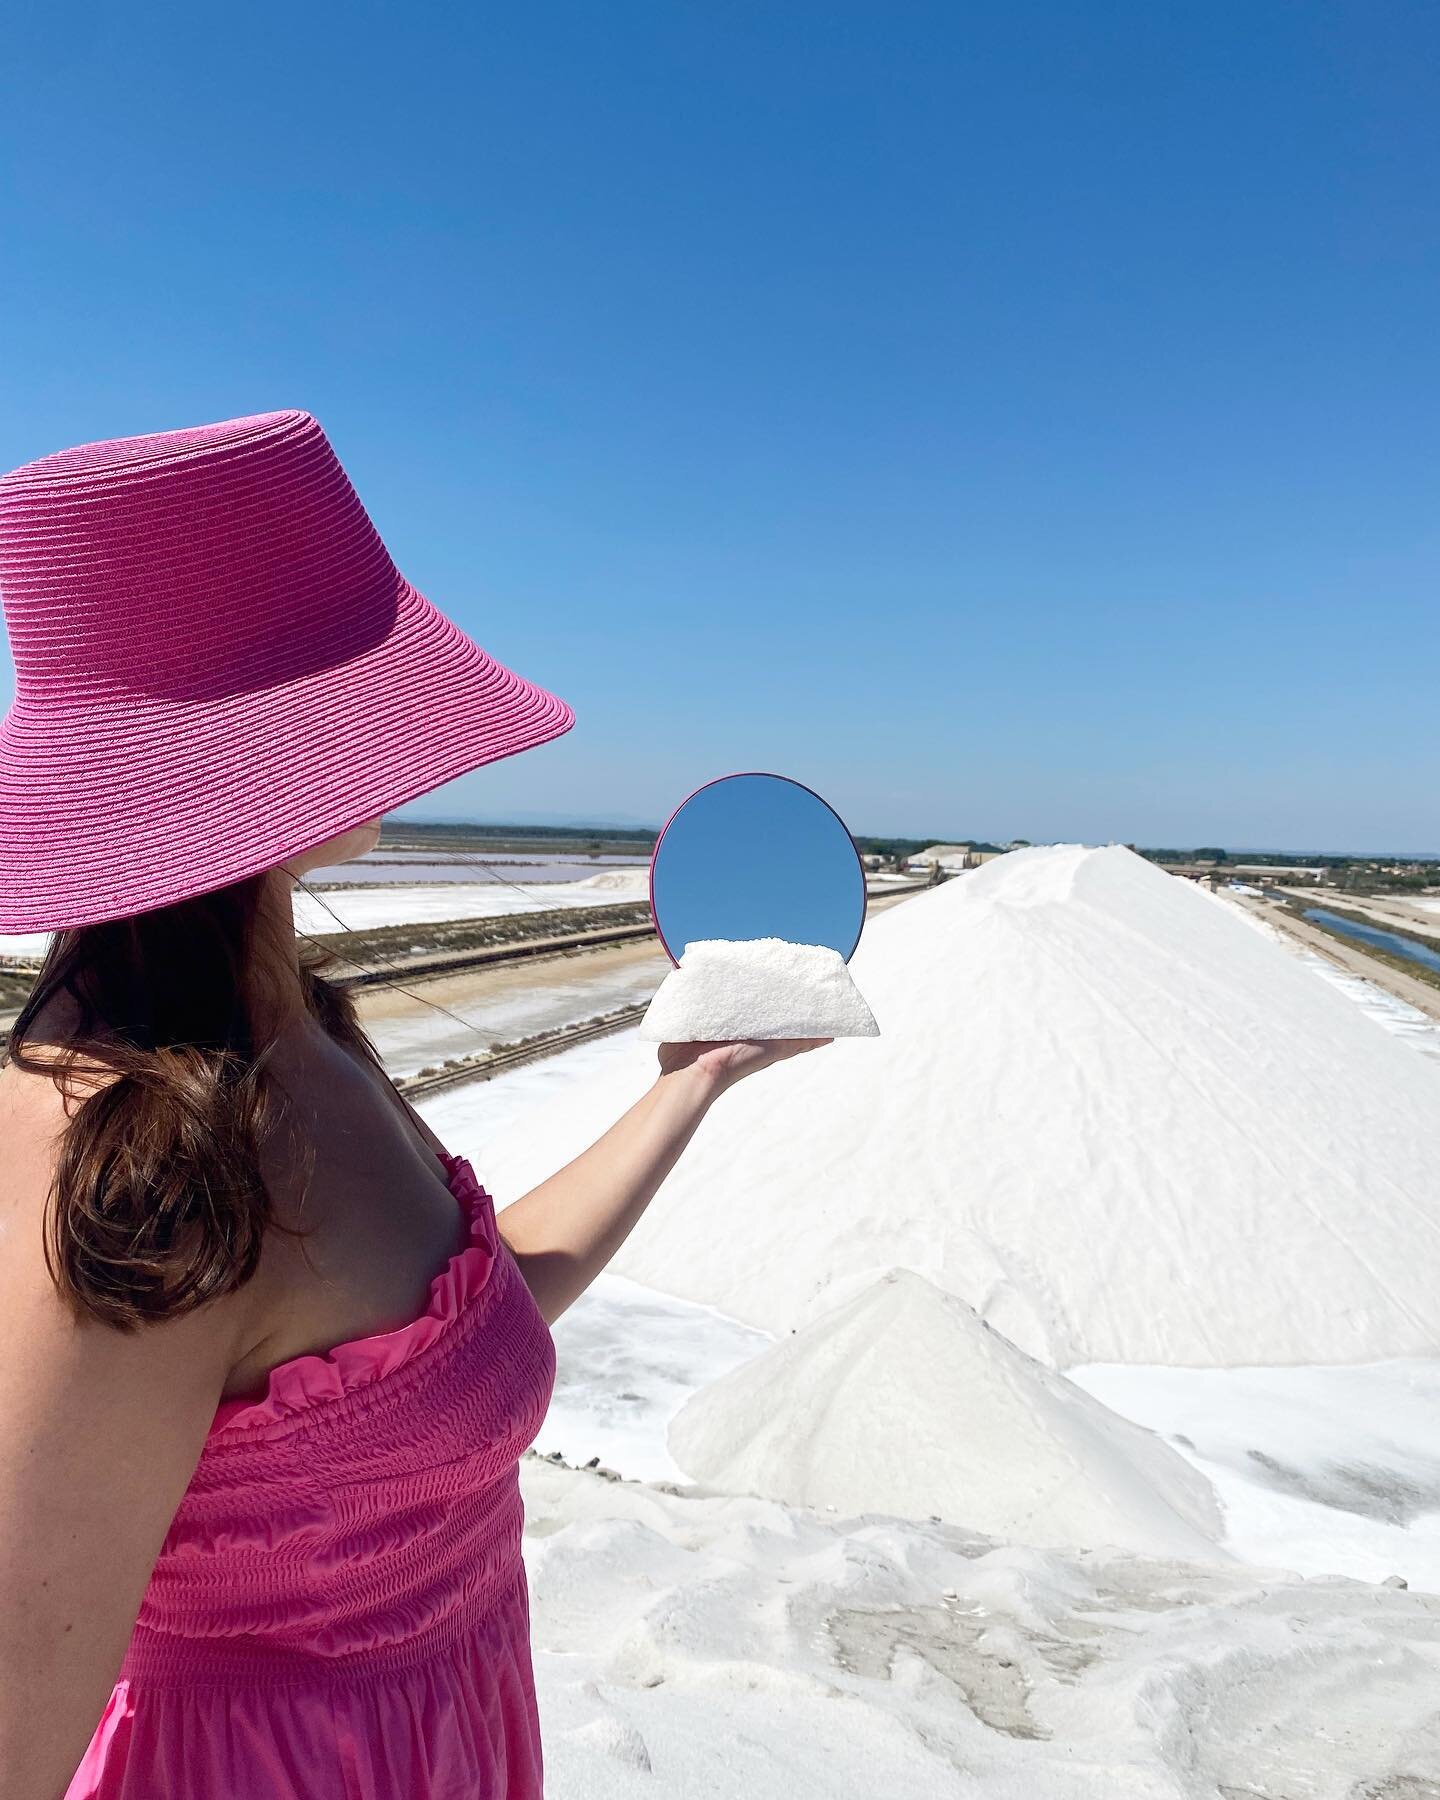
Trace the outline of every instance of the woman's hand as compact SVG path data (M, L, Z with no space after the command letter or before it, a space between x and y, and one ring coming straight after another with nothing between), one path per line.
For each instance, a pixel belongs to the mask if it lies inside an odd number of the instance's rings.
M834 1042L830 1037L809 1039L740 1040L724 1042L699 1042L659 1045L658 1056L661 1074L670 1074L692 1067L713 1082L717 1089L727 1088L744 1076L771 1064Z

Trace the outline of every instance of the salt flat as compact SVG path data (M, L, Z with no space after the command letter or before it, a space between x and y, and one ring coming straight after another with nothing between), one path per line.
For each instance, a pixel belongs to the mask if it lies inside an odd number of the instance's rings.
M552 908L631 904L648 898L648 870L629 871L608 871L576 881L520 884L519 889L496 882L477 883L393 885L324 891L323 903L297 889L293 900L296 929L311 934L334 933L337 919L355 931L394 925L490 917Z
M297 930L312 935L337 931L336 917L354 931L393 925L489 917L550 908L630 904L648 899L648 868L604 871L575 881L522 882L513 886L497 881L444 883L384 884L369 888L323 890L324 904L297 888L293 908ZM43 955L51 935L46 932L0 935L0 955L32 957Z

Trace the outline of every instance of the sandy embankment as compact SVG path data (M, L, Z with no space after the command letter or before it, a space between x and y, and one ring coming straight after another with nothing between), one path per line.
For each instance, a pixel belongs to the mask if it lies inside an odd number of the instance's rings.
M1354 948L1276 905L1245 895L1231 893L1226 897L1350 974L1357 975L1412 1006L1436 1022L1440 1022L1440 990L1369 955L1357 944ZM1361 910L1348 898L1342 904L1350 910Z
M387 983L364 988L358 996L362 1021L380 1050L392 1075L406 1075L491 1046L553 1030L649 999L671 964L656 940L646 939L596 947L582 952L528 958L422 981L396 976L401 988Z
M1309 889L1288 887L1278 890L1319 909L1329 908L1361 914L1382 924L1424 937L1436 947L1440 949L1440 914L1404 897L1384 895L1353 895L1342 891Z

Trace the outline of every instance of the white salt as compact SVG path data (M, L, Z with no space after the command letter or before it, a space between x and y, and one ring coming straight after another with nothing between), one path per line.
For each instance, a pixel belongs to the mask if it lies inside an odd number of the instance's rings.
M521 1465L539 1706L546 1723L546 1793L553 1800L665 1800L722 1793L752 1800L815 1800L884 1795L920 1800L1173 1800L1178 1796L1283 1795L1325 1800L1433 1795L1440 1761L1440 1598L1345 1580L1099 1553L1010 1548L949 1525L791 1509L768 1499L695 1497L528 1458Z
M879 1027L836 950L767 937L747 940L698 940L690 942L655 994L639 1028L647 1041L676 1043L803 1038L877 1037Z
M1026 1352L1057 1368L1085 1362L1220 1366L1363 1362L1433 1352L1440 1339L1440 1064L1423 1057L1233 910L1121 848L1019 850L872 918L850 965L885 1033L779 1063L726 1092L616 1257L614 1271L779 1335L832 1307L898 1264L960 1296ZM487 1134L484 1149L490 1191L517 1197L595 1140L653 1079L653 1062L633 1040L514 1132Z
M693 1395L669 1424L668 1449L683 1471L708 1487L811 1507L944 1520L1027 1544L1076 1548L1117 1547L1154 1555L1221 1561L1222 1515L1209 1481L1156 1434L1117 1415L1072 1383L1017 1350L960 1301L909 1270L894 1270L839 1307Z

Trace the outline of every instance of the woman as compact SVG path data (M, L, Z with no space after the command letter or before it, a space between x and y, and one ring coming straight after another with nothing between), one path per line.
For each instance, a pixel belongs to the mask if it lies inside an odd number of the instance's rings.
M13 1030L0 1084L0 1560L0 1800L101 1796L380 1800L539 1796L542 1764L529 1646L517 1460L540 1428L554 1379L553 1322L612 1258L715 1098L743 1075L808 1043L666 1046L654 1085L596 1144L497 1217L472 1168L438 1141L387 1079L346 997L297 952L289 911L294 878L373 847L385 811L469 769L560 735L574 719L567 705L498 665L402 580L314 419L295 411L61 452L0 479L0 581L17 669L16 700L0 731L0 931L54 931L41 978Z

